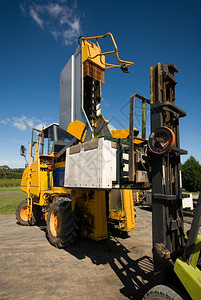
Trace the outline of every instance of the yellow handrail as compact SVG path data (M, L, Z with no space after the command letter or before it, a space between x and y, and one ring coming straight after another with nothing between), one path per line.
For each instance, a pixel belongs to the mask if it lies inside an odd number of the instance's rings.
M135 64L132 62L123 60L119 58L118 49L115 41L113 35L109 32L104 35L97 36L91 37L82 37L83 42L85 40L89 42L91 40L96 39L96 42L98 49L99 47L100 53L92 57L93 56L89 56L89 59L94 59L99 56L100 56L101 62L103 65L108 66L104 68L106 69L122 67L122 65L125 67L131 66ZM109 36L110 36L114 46L115 50L110 51L106 52L101 52L101 50L100 46L98 42L98 39L101 39L106 37ZM103 62L102 57L103 56L111 54L114 54L115 52L117 60L120 62L120 65L111 64L109 63Z
M38 158L40 154L41 139L42 134L43 130L43 128L40 132L40 133L37 140L36 147L35 157L34 161L36 161Z

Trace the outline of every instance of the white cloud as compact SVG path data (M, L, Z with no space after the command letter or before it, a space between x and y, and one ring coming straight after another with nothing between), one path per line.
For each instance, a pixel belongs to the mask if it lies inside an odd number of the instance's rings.
M116 130L116 129L112 124L108 124L108 127L110 131L112 130Z
M10 120L10 118L6 118L5 120L1 120L0 122L3 124L8 124Z
M41 130L42 128L47 126L47 123L42 121L41 120L34 117L30 118L26 117L27 116L24 116L20 117L14 117L5 119L0 121L2 124L6 124L11 123L13 127L14 127L20 130L25 131L28 127L33 128L39 129Z
M33 128L40 130L42 130L42 128L47 126L47 124L45 123L41 123L43 122L40 123L34 126L36 127Z
M59 36L60 36L59 32L58 32L55 30L51 31L51 32L55 40L58 41Z
M47 5L46 8L51 16L56 17L63 11L63 7L62 7L56 3L57 4L53 3L51 3Z
M36 11L32 8L30 8L30 14L34 21L43 29L44 20L41 19Z
M73 38L75 38L76 34L75 35L75 30L69 29L64 31L63 30L62 35L63 43L67 46L72 44L73 42Z
M34 127L34 123L33 119L27 119L26 122L29 127L33 128Z
M69 45L75 42L81 33L80 22L80 18L79 13L77 8L77 4L76 0L72 0L71 5L66 0L60 0L59 3L54 3L56 2L51 1L46 5L39 5L34 3L30 4L24 3L24 5L20 4L20 8L23 16L27 16L28 12L31 17L41 28L49 31L52 35L55 40L60 42L65 45Z
M80 24L79 19L75 18L73 22L71 23L70 21L70 25L72 28L73 29L78 33L80 32Z
M12 118L13 123L12 125L20 130L26 130L27 128L25 121L26 121L26 117L24 116L23 116L19 118L15 117Z
M13 123L13 127L15 127L19 129L20 130L26 130L27 129L26 124L22 121L16 121Z

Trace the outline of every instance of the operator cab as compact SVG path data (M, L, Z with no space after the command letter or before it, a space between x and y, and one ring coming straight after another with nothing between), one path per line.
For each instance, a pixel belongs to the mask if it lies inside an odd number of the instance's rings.
M41 154L46 154L50 155L52 153L57 153L72 139L72 135L70 135L67 131L60 127L59 128L59 124L55 123L52 124L43 129L41 144L42 145Z
M58 123L54 123L44 128L42 131L38 129L34 128L32 130L32 137L30 150L30 154L34 162L37 159L38 155L46 155L44 156L50 155L54 155L54 154L59 152L61 149L65 147L68 142L72 140L73 136L67 132L67 131L60 127ZM26 148L22 145L21 144L20 154L26 158ZM26 160L27 164L29 163Z

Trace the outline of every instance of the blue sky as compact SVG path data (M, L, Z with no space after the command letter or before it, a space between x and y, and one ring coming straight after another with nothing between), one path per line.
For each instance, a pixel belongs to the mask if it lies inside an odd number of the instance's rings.
M77 39L80 35L89 36L104 34L108 32L113 33L118 46L120 58L135 62L128 75L117 69L106 71L103 89L102 114L116 128L128 128L128 102L131 94L138 92L148 98L150 93L149 76L149 68L159 62L167 64L173 62L180 70L176 75L178 82L176 89L176 104L187 112L187 117L180 120L181 136L181 148L188 150L189 154L182 158L183 163L191 154L201 163L201 78L200 74L201 66L201 1L193 1L131 0L105 0L99 1L83 0L71 1L60 0L36 1L0 0L0 101L1 105L0 116L0 165L6 164L10 167L24 167L24 158L19 155L20 144L24 144L27 148L31 137L31 128L44 126L59 120L59 81L60 73L77 46ZM107 39L102 46L104 50L110 48L110 44ZM136 120L139 123L137 115Z

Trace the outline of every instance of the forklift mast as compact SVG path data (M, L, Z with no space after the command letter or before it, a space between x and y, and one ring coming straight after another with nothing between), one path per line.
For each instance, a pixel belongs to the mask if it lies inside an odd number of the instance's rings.
M180 148L179 123L179 118L186 116L186 113L175 104L176 100L175 95L175 87L177 83L175 73L179 71L173 63L167 65L159 63L150 69L151 99L150 98L151 108L151 134L149 138L149 148L151 152L152 184L152 220L153 242L153 250L155 269L155 277L159 282L168 272L164 272L165 264L159 258L164 247L170 252L172 256L184 247L183 214L182 209L182 185L181 174L180 155L188 153Z

